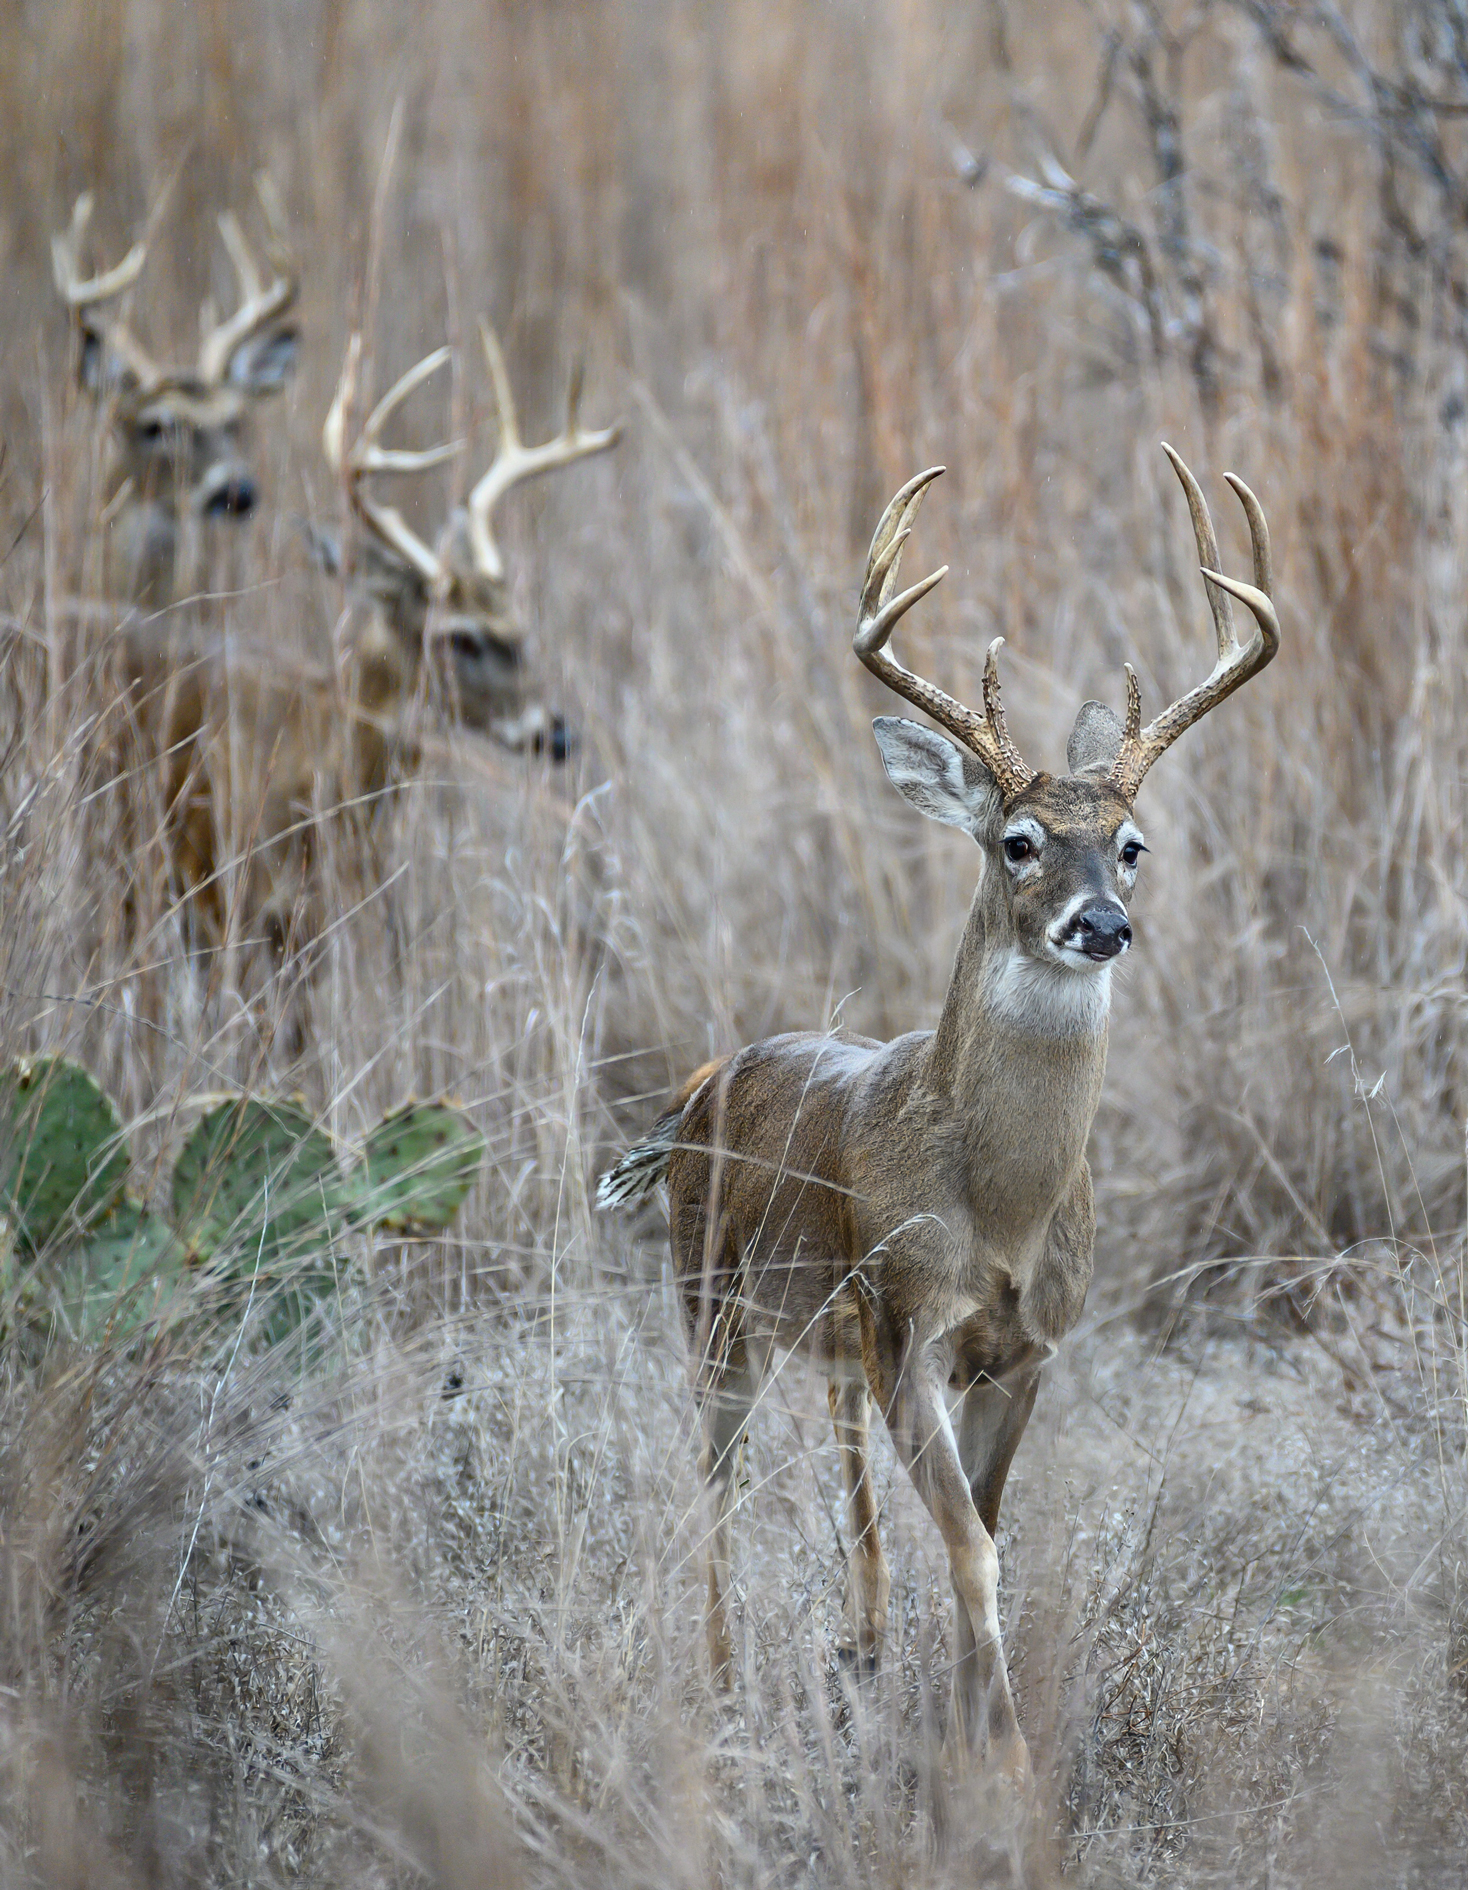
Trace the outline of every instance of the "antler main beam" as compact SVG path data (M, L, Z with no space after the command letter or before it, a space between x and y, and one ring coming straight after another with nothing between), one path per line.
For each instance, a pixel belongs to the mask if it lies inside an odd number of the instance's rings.
M1209 676L1143 729L1140 723L1140 689L1133 667L1127 663L1127 712L1121 745L1109 776L1130 803L1149 768L1179 736L1269 663L1279 648L1280 628L1272 600L1272 560L1268 528L1262 506L1248 486L1232 472L1224 475L1243 507L1250 530L1254 576L1252 586L1220 572L1218 546L1207 504L1197 481L1176 451L1164 442L1164 449L1186 494L1215 627L1218 658ZM1258 633L1247 646L1240 645L1231 599L1242 601L1257 620Z
M896 594L901 557L926 489L946 469L939 465L915 476L895 495L883 514L871 544L853 648L864 665L893 691L918 707L983 760L994 775L1006 804L1028 786L1037 772L1024 762L1008 734L997 670L997 653L1004 640L998 637L988 647L983 680L983 713L972 710L910 670L886 647L899 619L947 575L946 565L903 592Z
M568 391L566 424L561 433L549 442L528 449L523 443L503 353L491 325L481 318L480 335L495 395L499 421L499 445L493 462L472 488L467 503L471 549L477 571L496 581L504 576L504 560L491 530L492 513L502 498L516 485L532 477L615 447L621 433L620 422L600 431L583 430L578 423L582 376L579 364L573 373Z

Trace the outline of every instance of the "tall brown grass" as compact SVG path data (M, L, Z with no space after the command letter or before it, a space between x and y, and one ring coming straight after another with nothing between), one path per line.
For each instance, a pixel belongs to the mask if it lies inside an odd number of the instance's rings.
M1463 1542L1465 1115L1464 248L1460 49L1432 9L1151 8L481 0L54 5L13 9L0 84L4 369L0 379L0 1059L48 1048L83 1057L123 1102L146 1193L204 1090L294 1088L346 1139L408 1091L459 1093L493 1148L455 1241L368 1249L308 1348L268 1355L237 1329L86 1353L10 1340L0 1390L0 1879L17 1884L311 1882L1460 1882L1468 1845ZM1238 470L1270 512L1286 645L1271 672L1186 739L1146 785L1147 869L1095 1141L1100 1268L1094 1314L1049 1386L1019 1464L1003 1549L1021 1703L1043 1783L1025 1824L954 1789L927 1757L947 1608L935 1544L904 1480L885 1472L896 1582L893 1669L873 1690L849 1690L829 1652L842 1564L822 1400L782 1377L750 1447L741 1686L726 1706L700 1677L695 1483L683 1367L654 1228L594 1225L586 1180L697 1060L762 1032L833 1018L884 1035L934 1019L973 875L960 841L917 826L882 781L866 720L885 704L848 654L860 557L885 497L918 466L946 462L910 558L953 571L906 635L915 666L968 694L998 633L1020 747L1054 766L1083 697L1118 699L1124 659L1156 703L1209 667L1208 619L1162 437L1204 478L1234 567L1245 547L1220 474ZM228 634L275 661L328 658L340 597L310 566L296 518L332 522L318 432L349 327L368 325L379 384L488 310L538 429L580 354L594 411L629 418L619 453L516 503L518 598L582 739L556 775L461 748L378 810L378 877L328 831L321 868L334 918L308 960L279 968L243 935L205 957L173 898L152 782L109 772L94 608L105 439L72 381L46 240L87 185L109 256L169 197L134 318L161 352L183 349L222 261L211 221L267 165L306 259L301 376L260 457L268 505L231 556ZM488 427L472 372L422 437Z

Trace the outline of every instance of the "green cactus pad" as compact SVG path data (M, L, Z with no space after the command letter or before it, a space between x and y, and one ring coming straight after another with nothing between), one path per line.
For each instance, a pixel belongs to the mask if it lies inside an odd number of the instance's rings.
M15 1063L0 1074L0 1202L12 1219L25 1249L33 1255L59 1234L76 1232L101 1216L120 1198L128 1175L129 1158L120 1118L112 1101L81 1065L64 1058L49 1057Z
M170 1307L185 1272L187 1251L166 1222L127 1199L69 1254L57 1284L55 1322L61 1333L85 1343L126 1337Z
M466 1198L487 1149L484 1137L462 1110L446 1104L409 1104L385 1117L367 1138L363 1161L356 1175L359 1213L374 1224L433 1231L446 1227Z
M329 1242L343 1223L350 1196L339 1175L331 1139L295 1106L242 1098L214 1108L201 1119L178 1157L171 1183L175 1225L191 1250L204 1259L220 1258L224 1273L241 1277Z

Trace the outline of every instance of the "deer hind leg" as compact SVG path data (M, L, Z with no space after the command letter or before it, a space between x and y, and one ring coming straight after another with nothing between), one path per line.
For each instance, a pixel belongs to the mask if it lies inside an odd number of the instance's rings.
M874 1671L879 1661L885 1630L891 1581L878 1534L878 1515L871 1475L868 1445L870 1398L865 1382L843 1377L828 1381L828 1399L841 1460L851 1538L842 1624L837 1643L839 1657L865 1671Z
M948 1413L943 1386L920 1347L899 1349L885 1342L869 1317L863 1323L863 1356L870 1388L885 1416L894 1447L940 1531L948 1553L955 1597L955 1641L950 1716L945 1749L956 1758L986 1753L1015 1784L1024 1785L1030 1776L1028 1750L1019 1728L1007 1673L998 1617L998 1554L973 1498Z
M733 1682L733 1649L728 1620L731 1550L731 1516L735 1503L735 1470L758 1387L741 1343L733 1349L698 1392L703 1431L702 1476L711 1501L712 1519L706 1543L707 1609L706 1632L711 1671L715 1681L727 1689Z

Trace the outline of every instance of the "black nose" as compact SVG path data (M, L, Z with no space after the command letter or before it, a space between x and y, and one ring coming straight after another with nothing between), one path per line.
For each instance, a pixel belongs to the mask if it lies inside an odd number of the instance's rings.
M249 516L257 502L256 486L248 476L243 475L227 481L211 493L205 507L207 516Z
M1076 932L1078 943L1087 956L1098 961L1110 959L1127 949L1132 939L1132 928L1123 909L1108 902L1098 902L1083 909L1076 919Z

